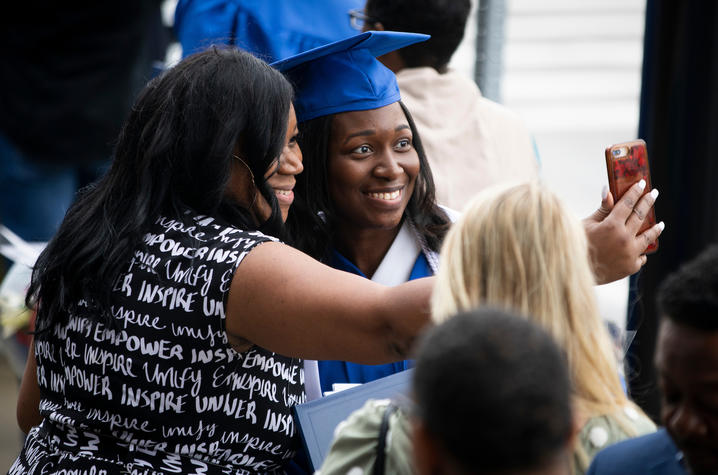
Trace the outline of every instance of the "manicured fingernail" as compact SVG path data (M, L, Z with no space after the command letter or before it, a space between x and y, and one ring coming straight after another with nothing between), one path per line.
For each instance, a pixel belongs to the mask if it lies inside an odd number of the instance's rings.
M607 197L608 193L608 189L607 185L604 185L601 192L601 196L602 200L605 200Z
M659 191L658 190L654 188L650 193L650 194L654 200L658 197L659 193Z
M656 225L659 231L663 231L665 227L665 223L662 221Z
M643 179L641 179L638 183L640 189L642 190L644 189L646 185L646 181Z

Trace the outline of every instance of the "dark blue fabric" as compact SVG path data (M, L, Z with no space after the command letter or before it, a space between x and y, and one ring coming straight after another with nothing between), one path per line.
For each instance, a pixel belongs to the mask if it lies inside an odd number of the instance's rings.
M321 388L323 392L332 390L332 385L336 383L365 383L406 370L413 367L413 360L405 360L403 361L380 365L363 365L355 363L340 361L318 361ZM327 264L336 269L343 270L366 278L359 268L348 259L335 250L333 250ZM420 253L410 274L409 280L431 276L433 273L424 254Z
M588 475L613 475L636 474L671 475L686 475L687 471L681 466L679 452L669 435L664 428L654 433L622 441L603 450L595 457L588 471Z

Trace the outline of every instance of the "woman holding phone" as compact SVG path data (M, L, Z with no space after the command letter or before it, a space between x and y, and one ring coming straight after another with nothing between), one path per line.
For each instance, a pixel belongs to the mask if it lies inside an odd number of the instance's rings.
M409 113L401 102L395 75L375 58L409 44L427 40L427 36L408 33L370 31L290 57L272 64L287 76L295 87L300 134L299 139L307 169L298 177L295 207L290 214L288 226L298 248L331 266L389 285L436 273L439 259L438 250L450 223L451 211L436 205L432 175L417 130ZM618 207L613 207L612 197L607 193L599 210L583 223L590 241L594 268L599 284L636 272L645 261L643 239L660 231L654 228L637 237L636 217L652 206L655 197L651 195L641 200L629 193ZM379 366L361 365L347 361L321 361L319 365L322 390L329 391L335 383L363 383L404 370L410 365L408 361Z

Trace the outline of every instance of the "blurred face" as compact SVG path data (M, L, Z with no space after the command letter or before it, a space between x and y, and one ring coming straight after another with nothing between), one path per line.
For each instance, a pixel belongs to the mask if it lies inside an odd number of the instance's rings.
M286 221L289 210L294 200L294 195L293 191L296 181L295 176L303 171L302 153L297 141L298 132L296 115L292 105L289 114L288 125L284 148L280 156L278 168L275 168L276 172L270 169L265 176L268 176L267 182L273 189L279 204L283 220Z
M413 146L413 136L407 119L398 103L394 103L375 110L346 112L335 115L332 124L332 132L329 143L328 166L329 192L341 220L359 228L391 229L399 226L404 212L413 192L420 169L419 157Z
M676 324L666 317L661 325L656 356L656 366L659 372L659 379L662 391L662 421L677 446L682 450L693 473L697 475L718 473L718 332L707 332Z

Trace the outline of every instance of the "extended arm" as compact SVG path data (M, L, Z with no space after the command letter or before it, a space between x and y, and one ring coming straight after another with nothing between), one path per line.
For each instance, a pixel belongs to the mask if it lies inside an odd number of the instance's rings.
M419 332L429 321L429 303L433 278L421 279L394 287L385 287L355 275L333 269L286 245L275 243L265 243L254 249L241 263L232 280L227 309L227 332L277 353L311 359L339 359L368 364L378 364L405 358Z

